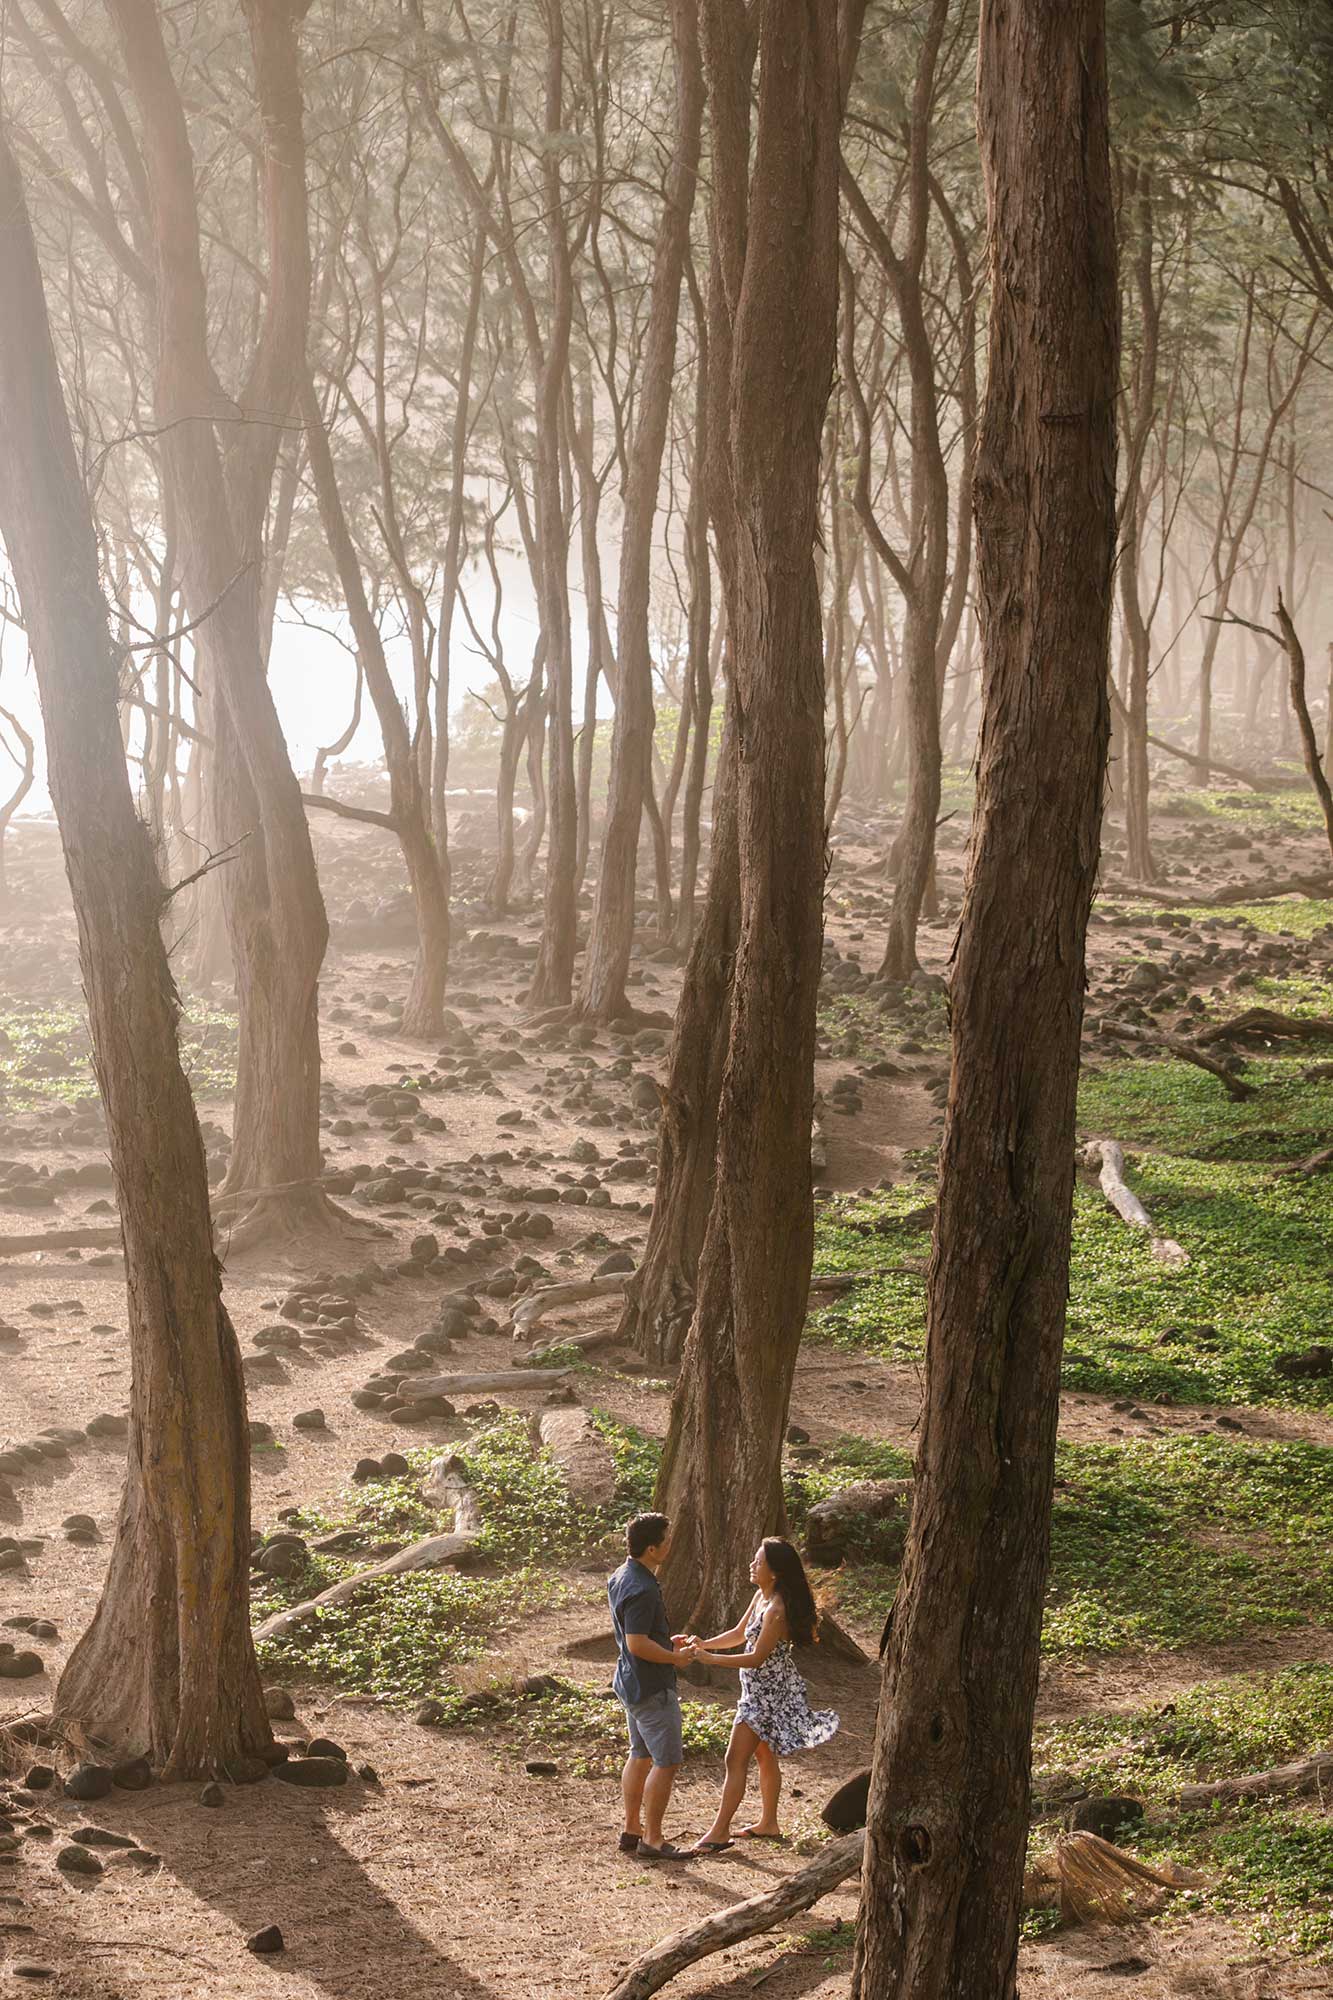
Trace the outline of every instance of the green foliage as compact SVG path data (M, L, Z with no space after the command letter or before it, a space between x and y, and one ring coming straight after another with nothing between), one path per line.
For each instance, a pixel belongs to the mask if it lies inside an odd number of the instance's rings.
M262 1642L258 1649L262 1668L376 1695L390 1702L413 1700L448 1689L448 1671L480 1655L497 1636L539 1603L551 1603L557 1594L548 1573L524 1569L500 1578L461 1576L437 1569L378 1579L364 1586L353 1600L321 1610L316 1619L287 1638Z
M82 1012L64 1006L43 1007L16 1001L0 1012L0 1102L19 1107L59 1101L75 1105L95 1102L98 1095L86 1018ZM236 1015L195 999L184 1013L181 1025L181 1051L184 1068L197 1098L228 1096L235 1087Z
M1180 1403L1218 1401L1326 1406L1333 1401L1333 1381L1287 1382L1273 1371L1279 1356L1324 1340L1333 1318L1333 1269L1326 1249L1333 1229L1333 1178L1280 1178L1272 1169L1326 1145L1333 1126L1333 1081L1306 1079L1300 1055L1252 1063L1246 1072L1261 1088L1254 1099L1232 1104L1212 1078L1178 1061L1123 1060L1085 1073L1080 1091L1079 1126L1085 1133L1114 1134L1133 1148L1129 1172L1158 1229L1186 1247L1191 1262L1175 1269L1153 1258L1147 1239L1124 1226L1093 1184L1076 1190L1064 1383L1067 1389ZM868 1200L844 1199L825 1207L817 1219L817 1270L834 1273L927 1259L928 1231L901 1219L930 1201L931 1185L919 1179ZM923 1278L902 1271L867 1281L812 1319L811 1337L898 1361L919 1359L925 1334ZM1323 1010L1318 990L1301 992L1296 981L1261 981L1260 1000Z
M1160 1709L1112 1714L1100 1713L1037 1729L1034 1745L1034 1785L1037 1793L1059 1788L1071 1775L1093 1792L1169 1798L1186 1784L1261 1770L1314 1753L1333 1740L1333 1665L1311 1661L1275 1671L1204 1681L1184 1690Z
M1252 1632L1296 1626L1320 1615L1333 1582L1333 1450L1303 1443L1251 1444L1177 1435L1164 1439L1059 1446L1052 1524L1051 1575L1042 1645L1049 1655L1067 1657L1152 1648L1167 1650L1232 1641ZM882 1621L897 1585L897 1571L888 1565L851 1562L824 1582L843 1611L869 1625Z

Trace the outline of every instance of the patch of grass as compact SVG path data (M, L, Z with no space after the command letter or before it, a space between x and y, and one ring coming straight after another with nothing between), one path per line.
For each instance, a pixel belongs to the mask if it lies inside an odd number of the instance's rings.
M96 1101L98 1093L91 1058L91 1044L85 1014L70 1007L43 1007L16 1001L0 1011L0 1100L19 1107L59 1101L75 1105ZM236 1015L194 999L181 1020L181 1050L184 1066L197 1098L227 1096L235 1089Z
M376 1579L348 1602L323 1609L314 1621L286 1639L263 1641L257 1650L263 1668L379 1696L389 1702L404 1702L449 1691L449 1671L479 1656L496 1637L539 1603L550 1603L558 1590L549 1572L524 1569L499 1578L463 1576L437 1570Z
M1321 1814L1289 1808L1243 1812L1226 1825L1198 1826L1193 1844L1193 1857L1200 1866L1221 1872L1203 1900L1240 1923L1256 1943L1267 1949L1333 1963L1333 1824Z
M1231 1105L1211 1079L1183 1064L1127 1061L1085 1077L1080 1098L1080 1129L1116 1136L1130 1146L1129 1176L1162 1234L1177 1239L1189 1253L1190 1263L1174 1269L1153 1258L1147 1238L1122 1224L1094 1184L1082 1181L1076 1190L1064 1386L1106 1395L1183 1403L1219 1401L1326 1407L1333 1403L1333 1379L1289 1383L1274 1372L1278 1357L1324 1340L1333 1319L1333 1177L1284 1178L1267 1163L1296 1160L1326 1144L1333 1125L1333 1084L1302 1080L1299 1062L1256 1063L1264 1094L1243 1105ZM931 1184L920 1179L867 1201L845 1200L827 1205L817 1217L817 1269L828 1273L925 1260L931 1247L927 1230L904 1219L930 1199ZM867 1281L811 1319L810 1337L898 1362L919 1360L924 1342L925 1288L920 1276L894 1273Z
M1157 911L1149 904L1138 906L1118 905L1124 911L1140 907L1142 914L1165 915L1192 923L1211 922L1221 917L1228 925L1247 926L1267 935L1289 933L1302 938L1309 938L1333 925L1333 899L1290 897L1250 904L1219 906L1202 905L1177 908L1164 912Z
M462 1708L454 1719L461 1724L484 1719L488 1730L503 1729L524 1756L563 1749L574 1776L605 1777L615 1772L624 1760L626 1739L624 1711L612 1693L564 1681L534 1697L505 1687L491 1687L482 1698L482 1705ZM731 1703L695 1700L682 1688L682 1737L686 1756L722 1757L729 1739L734 1713Z
M648 1505L658 1452L657 1444L601 1412L595 1421L610 1445L617 1468L617 1500L611 1508L590 1511L574 1501L550 1452L534 1452L525 1419L510 1412L458 1446L468 1479L477 1493L484 1524L475 1555L495 1573L482 1575L429 1571L375 1580L344 1605L328 1608L290 1637L260 1646L263 1665L399 1702L432 1695L461 1716L464 1693L455 1674L523 1618L570 1597L560 1564L601 1550L614 1565L613 1533L628 1514ZM320 1537L355 1527L371 1542L390 1538L408 1542L439 1530L439 1516L421 1498L418 1481L437 1452L425 1448L408 1454L410 1475L349 1487L330 1510L303 1510L300 1531ZM255 1592L256 1616L315 1594L366 1565L364 1556L335 1557L312 1554L301 1575Z
M1333 1665L1311 1661L1272 1672L1239 1675L1198 1683L1159 1709L1115 1714L1095 1714L1038 1729L1033 1746L1036 1790L1059 1789L1061 1779L1072 1776L1095 1792L1138 1795L1148 1799L1173 1795L1185 1784L1262 1770L1319 1751L1333 1740Z
M1173 1439L1059 1446L1052 1526L1052 1566L1043 1634L1043 1651L1057 1657L1218 1644L1255 1632L1299 1625L1325 1614L1333 1578L1333 1450L1303 1443L1235 1444L1217 1439ZM842 1611L866 1625L881 1622L897 1587L897 1571L890 1565L850 1562L820 1582Z

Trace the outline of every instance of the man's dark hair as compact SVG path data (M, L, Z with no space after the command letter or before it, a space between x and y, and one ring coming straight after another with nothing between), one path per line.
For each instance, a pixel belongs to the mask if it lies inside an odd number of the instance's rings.
M631 1558L639 1559L647 1550L659 1545L666 1539L670 1524L668 1517L659 1513L645 1513L635 1517L627 1524L626 1533L627 1550Z

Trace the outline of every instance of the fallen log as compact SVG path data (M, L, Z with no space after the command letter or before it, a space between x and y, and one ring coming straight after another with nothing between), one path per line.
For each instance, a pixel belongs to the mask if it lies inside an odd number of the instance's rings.
M1325 874L1262 880L1246 883L1236 883L1208 892L1169 890L1158 884L1127 880L1099 884L1098 898L1127 899L1147 902L1161 909L1184 908L1218 909L1297 896L1323 898L1333 889L1333 876Z
M544 1346L533 1348L523 1372L528 1373L535 1369L560 1365L553 1358L572 1348L584 1355L603 1347L613 1346L621 1342L620 1322L611 1325L561 1337Z
M1154 1033L1105 1018L1098 1024L1101 1034L1137 1045L1160 1049L1216 1077L1234 1101L1243 1102L1255 1095L1255 1087L1230 1072L1221 1061L1208 1055L1194 1043L1181 1036L1165 1033Z
M822 1897L859 1872L864 1854L865 1832L858 1832L831 1843L818 1859L787 1877L778 1887L731 1906L669 1936L640 1956L606 1995L606 2000L645 2000L699 1959L737 1944L807 1910Z
M1306 1019L1286 1015L1264 1007L1252 1007L1225 1022L1218 1023L1202 1031L1195 1039L1196 1046L1214 1046L1231 1040L1256 1036L1274 1040L1333 1040L1333 1018L1317 1017Z
M596 1508L611 1506L616 1494L616 1469L611 1450L586 1408L578 1406L550 1409L541 1413L535 1424L538 1443L551 1454L572 1497L583 1505Z
M812 1301L825 1296L836 1296L863 1283L891 1275L926 1276L927 1264L924 1259L907 1259L894 1263L849 1272L814 1275L808 1283Z
M554 1387L566 1381L572 1371L568 1367L549 1369L516 1367L506 1370L483 1371L404 1377L397 1392L403 1400L414 1400L462 1393L536 1389Z
M122 1229L118 1225L50 1230L26 1234L0 1234L0 1256L10 1256L45 1250L77 1248L123 1248Z
M675 1932L640 1956L605 1996L605 2000L645 2000L697 1961L769 1930L803 1911L861 1871L866 1833L858 1831L831 1842L822 1855L772 1890L748 1899ZM1058 1907L1068 1921L1126 1921L1138 1914L1134 1898L1146 1888L1167 1890L1197 1886L1198 1876L1169 1864L1156 1869L1091 1834L1080 1833L1062 1837L1051 1854L1038 1858L1024 1876L1023 1901L1026 1908Z
M511 1317L511 1332L515 1340L520 1339L550 1311L563 1306L578 1304L604 1297L620 1297L624 1292L630 1273L619 1273L577 1282L570 1282L543 1287L528 1294L514 1307Z
M1149 1235L1151 1254L1165 1264L1178 1268L1189 1262L1188 1254L1176 1241L1159 1236L1145 1207L1124 1180L1124 1156L1122 1147L1114 1140L1091 1141L1078 1151L1079 1162L1090 1169L1100 1166L1099 1185L1107 1200L1127 1225Z
M1176 1803L1185 1810L1201 1808L1213 1804L1280 1796L1295 1796L1322 1793L1326 1786L1333 1789L1333 1752L1325 1752L1313 1757L1248 1775L1186 1786L1177 1794Z
M448 1566L467 1559L483 1527L479 1504L462 1471L461 1462L452 1457L433 1466L422 1491L434 1505L454 1510L454 1532L425 1538L387 1558L335 1584L314 1597L274 1614L255 1629L255 1642L286 1637L324 1610L349 1601L370 1583L383 1577Z

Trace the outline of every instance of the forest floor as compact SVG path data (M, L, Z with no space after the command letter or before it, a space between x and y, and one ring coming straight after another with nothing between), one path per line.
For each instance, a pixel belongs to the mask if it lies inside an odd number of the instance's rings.
M339 824L318 829L334 940L323 990L326 1164L358 1224L313 1256L232 1258L225 1291L248 1363L256 1530L302 1537L255 1585L256 1621L441 1524L418 1491L422 1466L453 1448L481 1497L485 1531L473 1567L392 1580L261 1654L266 1685L295 1697L284 1739L331 1736L375 1775L317 1793L270 1781L202 1806L197 1785L115 1793L91 1807L18 1785L35 1753L16 1748L7 1798L19 1839L0 1859L0 1977L60 1994L369 1999L391 1989L444 2000L597 2000L628 1959L665 1932L780 1879L823 1837L819 1805L871 1752L876 1670L814 1655L812 1694L844 1718L834 1742L787 1767L787 1844L656 1870L617 1856L619 1735L603 1592L619 1522L648 1499L671 1390L620 1349L565 1356L614 1469L615 1497L579 1502L528 1428L549 1393L513 1363L615 1314L611 1300L555 1313L516 1347L508 1310L529 1284L587 1276L609 1256L641 1250L650 1210L661 1029L610 1036L528 1024L519 1005L537 918L459 918L449 1034L428 1050L395 1032L409 967L394 860L372 832ZM1333 1825L1318 1800L1184 1815L1170 1801L1183 1782L1265 1768L1333 1741L1333 1348L1333 1179L1279 1172L1331 1142L1333 1089L1318 1039L1247 1048L1243 1104L1202 1071L1126 1048L1100 1022L1191 1030L1258 1003L1313 1018L1333 1015L1333 904L1303 899L1207 908L1219 886L1320 868L1319 828L1302 795L1170 794L1158 849L1173 894L1199 894L1198 909L1102 898L1094 920L1080 1136L1120 1139L1132 1184L1190 1262L1164 1266L1081 1175L1035 1775L1049 1830L1079 1794L1130 1796L1146 1808L1122 1844L1196 1866L1204 1885L1128 1931L1030 1925L1021 1967L1024 1999L1281 2000L1333 1992ZM0 1623L43 1621L33 1678L0 1681L0 1724L39 1714L96 1602L118 1506L124 1446L85 1427L124 1414L128 1386L122 1265L114 1252L84 1249L0 1260ZM873 978L887 904L867 826L849 825L831 871L818 1079L827 1163L819 1170L818 1270L876 1272L924 1257L948 1050L940 981L887 996ZM0 1031L0 1233L114 1222L55 833L39 824L16 830ZM923 1280L903 1270L872 1277L811 1320L794 1393L786 1489L792 1518L851 1480L908 1472L921 1394ZM847 1888L789 1927L696 1967L669 1991L714 2000L846 2000L855 1894ZM710 1819L735 1686L686 1686L687 1756L668 1830L681 1839ZM826 1601L872 1657L896 1577L893 1531L869 1532L818 1582ZM353 1403L368 1380L418 1369L511 1371L513 1383L424 1425ZM234 1020L218 996L190 1001L187 1044L215 1174L226 1152ZM53 1852L88 1823L127 1836L154 1857L83 1878L56 1871ZM963 835L946 826L940 919L923 936L929 968L943 973L958 903ZM646 916L637 1005L670 1009L680 967L654 950ZM486 860L462 846L455 865L464 900ZM286 1951L260 1958L245 1939L276 1922ZM432 1329L440 1359L402 1356ZM465 1316L441 1302L467 1288L480 1303Z

